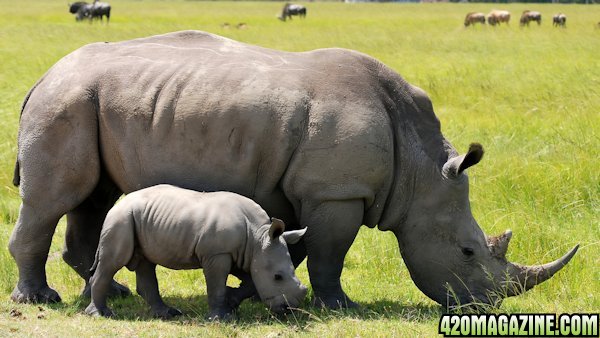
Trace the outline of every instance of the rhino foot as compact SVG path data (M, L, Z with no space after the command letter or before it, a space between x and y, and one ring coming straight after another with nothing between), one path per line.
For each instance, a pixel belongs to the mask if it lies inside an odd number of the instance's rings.
M114 313L107 307L97 308L95 304L92 301L85 310L85 313L91 316L98 317L102 316L105 317L109 318L110 317L114 317Z
M219 309L215 310L211 310L207 317L207 320L212 321L219 321L228 322L234 320L236 317L235 313L236 312L231 309Z
M182 312L176 308L165 306L165 307L158 310L154 311L154 316L157 318L164 319L166 320L171 319L177 316L181 316Z
M235 288L228 286L226 295L227 299L227 305L233 309L237 309L240 305L245 299L249 299L254 302L261 302L260 298L257 293L255 288L252 285L252 288L245 288L241 287Z
M123 297L127 297L131 295L131 292L129 288L113 280L108 291L107 296L110 298ZM91 296L91 288L88 282L82 292L82 296L86 298L90 298Z
M21 287L17 285L13 291L11 295L11 299L15 302L20 303L56 303L61 302L61 298L58 293L47 285L41 288L37 289L26 287Z
M317 307L331 309L352 309L359 308L359 305L351 300L350 298L345 295L342 297L336 297L332 296L326 297L315 297L312 302L312 305Z

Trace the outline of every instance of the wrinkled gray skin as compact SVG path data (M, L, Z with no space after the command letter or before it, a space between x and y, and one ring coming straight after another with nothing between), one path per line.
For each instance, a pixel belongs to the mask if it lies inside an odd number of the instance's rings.
M128 193L163 182L198 191L230 190L253 199L271 215L283 220L290 229L309 228L301 243L288 246L295 266L308 256L307 264L316 302L332 308L356 305L345 295L339 282L345 256L362 224L394 232L399 241L400 251L415 283L426 295L443 305L476 301L495 304L501 297L517 294L550 277L573 256L575 249L551 265L527 267L509 263L505 257L509 236L487 238L471 215L465 169L479 162L483 154L481 146L473 145L467 155L460 156L443 136L429 98L390 69L367 55L345 49L324 49L299 53L283 52L244 44L203 32L187 31L122 42L90 44L68 55L51 68L28 94L22 112L15 184L19 182L23 202L9 248L19 267L19 281L11 297L18 301L57 301L60 296L46 284L45 262L57 220L66 213L68 222L64 258L87 281L104 216L121 193ZM249 281L230 298L234 303L253 294ZM113 288L118 294L127 292L113 282Z
M307 229L284 232L284 223L277 219L270 220L265 211L251 199L229 192L202 193L166 185L158 185L129 194L108 212L101 234L95 262L92 268L95 272L90 280L92 301L85 312L94 315L112 316L112 312L105 303L114 274L124 266L136 271L137 291L150 305L155 316L163 318L170 318L182 313L163 302L159 293L155 270L156 264L173 269L203 268L206 280L209 311L208 319L229 319L234 309L228 304L226 283L229 273L238 270L250 273L261 298L273 312L282 313L290 307L297 308L306 295L307 289L296 277L286 243L297 244Z

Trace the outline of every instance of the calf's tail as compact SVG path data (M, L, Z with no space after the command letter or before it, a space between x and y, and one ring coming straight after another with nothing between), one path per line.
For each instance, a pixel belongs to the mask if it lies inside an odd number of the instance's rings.
M99 259L99 250L96 250L94 262L90 269L89 268L90 274L90 276L93 275L97 267Z

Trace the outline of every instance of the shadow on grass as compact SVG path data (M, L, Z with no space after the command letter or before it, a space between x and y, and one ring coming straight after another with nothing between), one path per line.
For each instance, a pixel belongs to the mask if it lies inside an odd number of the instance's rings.
M416 322L426 322L438 319L442 313L442 308L436 305L412 304L406 304L384 300L360 304L360 308L334 310L315 307L307 300L303 303L299 309L285 315L279 316L271 313L263 303L246 299L236 313L236 319L229 323L238 326L248 326L278 324L302 329L314 323L327 323L333 321L348 319L357 320L400 320ZM183 315L168 321L176 324L193 325L211 325L212 323L205 318L208 313L208 303L206 295L195 295L190 297L172 296L164 297L165 303L182 311ZM115 315L111 320L128 321L146 321L159 320L153 317L149 307L139 295L135 294L128 297L110 299L108 303ZM65 303L47 305L55 310L82 314L89 303L89 298L78 297L73 303Z

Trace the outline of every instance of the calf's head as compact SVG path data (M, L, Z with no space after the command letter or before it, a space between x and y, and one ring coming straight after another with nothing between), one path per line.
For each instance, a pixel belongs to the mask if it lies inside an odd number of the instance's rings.
M578 245L561 258L553 262L537 266L524 266L507 261L505 257L512 234L510 230L499 236L489 237L485 235L472 216L468 196L468 178L463 170L478 163L484 154L480 144L472 144L467 154L450 158L441 169L437 169L432 177L419 178L405 224L395 232L399 242L401 252L413 280L419 289L432 299L444 306L451 308L466 304L475 305L485 304L498 306L503 298L520 294L549 278L567 264L577 250Z
M267 224L259 231L260 235L259 242L255 244L252 261L250 266L252 278L261 300L266 303L271 311L278 313L284 312L290 308L298 307L305 297L307 292L307 287L302 284L296 276L286 243L293 244L297 243L305 233L306 229L284 232L285 228L283 221L273 218L271 224Z

